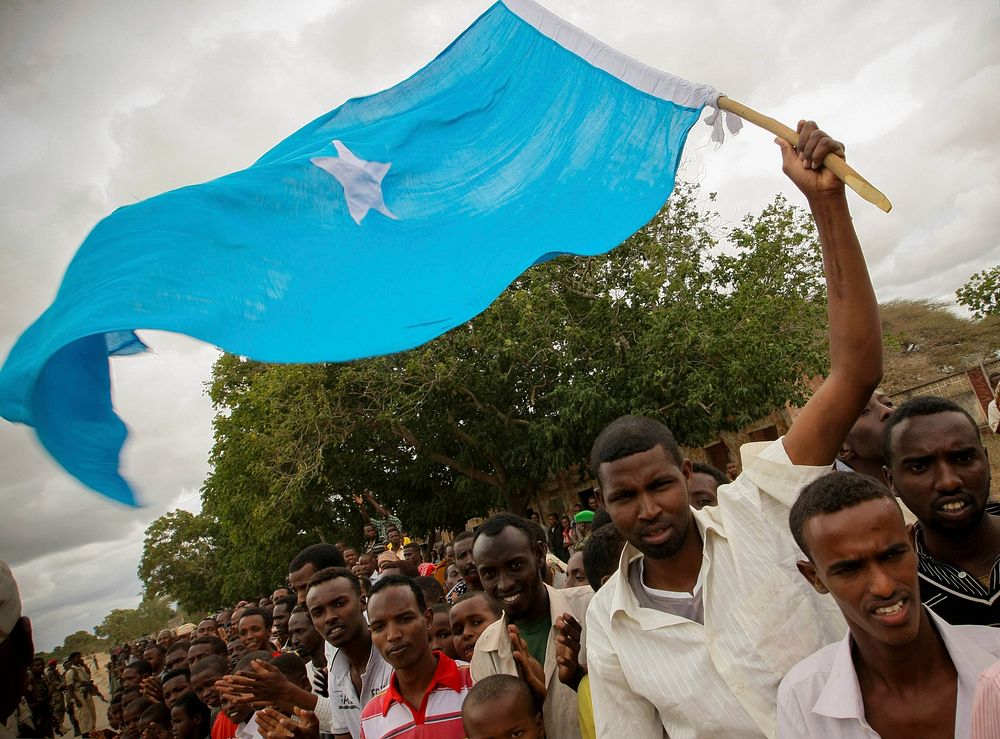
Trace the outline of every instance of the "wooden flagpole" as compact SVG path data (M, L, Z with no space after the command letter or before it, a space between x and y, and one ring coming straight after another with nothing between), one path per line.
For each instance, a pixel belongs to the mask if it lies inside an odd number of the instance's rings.
M835 154L828 154L823 163L828 168L849 187L866 200L887 213L893 206L886 196L848 165L844 159ZM766 130L795 146L798 144L798 135L796 131L775 120L725 96L719 96L718 107L723 110L734 113L745 120Z

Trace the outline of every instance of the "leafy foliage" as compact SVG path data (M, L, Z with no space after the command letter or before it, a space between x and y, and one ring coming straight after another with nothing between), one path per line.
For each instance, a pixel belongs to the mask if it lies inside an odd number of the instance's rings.
M167 622L175 613L166 601L147 597L134 609L113 609L94 630L96 635L106 639L113 643L121 643L153 632L164 627Z
M45 659L54 658L61 661L74 652L78 651L85 655L101 652L108 648L108 642L89 632L80 630L67 636L62 645L57 646L50 652L38 654Z
M1000 315L1000 264L972 275L966 283L956 291L957 302L970 310L975 318L982 319L988 316Z
M217 549L215 540L218 526L209 516L193 514L183 510L175 510L155 520L146 530L138 574L144 584L147 597L167 597L176 601L184 611L203 612L222 603L216 564Z
M785 404L803 400L805 378L825 370L825 298L819 249L811 217L780 199L730 232L728 249L719 248L710 215L697 207L697 189L681 185L659 215L615 251L593 259L559 258L526 271L481 315L432 342L405 353L331 365L268 365L225 354L215 365L209 393L217 411L211 473L203 488L203 516L218 523L213 537L221 597L228 600L267 592L284 578L289 559L306 544L362 530L354 495L368 489L417 533L440 527L460 528L466 519L498 506L520 511L557 470L584 469L591 442L602 426L624 412L662 417L684 444L699 445L721 430L735 430ZM180 595L167 574L161 591Z

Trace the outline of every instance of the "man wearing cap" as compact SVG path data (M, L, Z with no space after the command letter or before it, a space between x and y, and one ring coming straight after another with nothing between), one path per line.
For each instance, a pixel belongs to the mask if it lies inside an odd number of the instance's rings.
M32 662L34 649L30 621L21 615L21 603L17 584L8 565L0 560L0 667L0 739L9 739L16 736L18 707L27 687L29 668Z
M591 532L593 520L595 515L593 511L584 509L574 515L574 520L575 524L574 534L577 538L575 543L572 548L573 552L582 552L585 543Z

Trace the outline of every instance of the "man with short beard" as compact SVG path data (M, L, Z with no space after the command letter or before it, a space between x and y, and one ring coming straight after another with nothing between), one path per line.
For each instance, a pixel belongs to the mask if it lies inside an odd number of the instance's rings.
M456 563L464 581L458 585L461 592L455 592L455 597L459 596L468 591L483 591L473 554L473 545L475 533L467 531L462 531L455 538L453 543Z
M593 443L590 467L598 480L598 498L627 543L617 570L594 597L587 615L587 656L597 735L602 736L774 736L778 681L795 663L844 634L844 616L797 575L798 547L788 531L787 516L801 488L830 471L847 435L882 378L882 341L878 307L841 182L822 162L843 148L810 122L801 121L797 149L780 140L783 171L804 194L815 218L826 276L830 369L823 383L804 406L783 438L742 447L743 472L733 483L718 488L719 506L692 510L688 490L692 469L669 428L657 419L625 415L604 428Z
M159 644L152 644L145 649L143 653L143 660L150 664L152 670L152 674L159 675L164 671L165 665L164 659L165 655L165 651Z
M991 485L990 464L975 422L962 407L944 398L918 397L905 402L888 418L884 433L885 475L893 491L919 520L912 527L912 538L918 557L921 596L924 604L949 623L1000 626L1000 504L989 502Z
M284 595L275 604L272 612L273 626L273 632L277 645L279 649L285 649L288 643L288 623L292 610L296 605L297 601L295 596L289 595Z
M492 674L517 674L528 671L524 665L519 665L512 652L522 650L512 639L507 625L514 625L529 654L543 668L546 697L542 708L547 736L551 739L571 739L579 736L578 699L575 689L585 673L586 645L577 654L578 661L568 668L570 674L560 675L564 667L557 662L556 641L566 623L572 624L574 639L582 645L586 644L586 633L582 627L593 592L590 588L555 589L543 582L542 569L545 565L546 544L538 537L544 534L537 523L509 514L499 514L490 518L479 527L474 539L474 558L483 590L503 605L505 615L485 629L476 643L471 665L473 677L478 681Z
M851 471L866 475L881 482L884 478L882 470L886 463L883 451L882 440L886 423L894 411L894 403L884 392L877 391L872 394L864 408L845 438L835 464L836 469L843 471Z

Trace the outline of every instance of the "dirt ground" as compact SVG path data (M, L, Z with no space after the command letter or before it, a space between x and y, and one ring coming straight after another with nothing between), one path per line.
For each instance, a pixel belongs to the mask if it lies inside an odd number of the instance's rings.
M109 676L106 667L109 660L109 655L105 653L95 655L99 667L95 669L90 655L84 657L84 661L91 672L91 678L100 691L106 698L110 698ZM96 729L109 728L107 717L107 703L103 702L99 697L95 696L94 700L96 711ZM58 736L67 737L73 737L73 728L68 715L65 715L63 723L68 732Z

